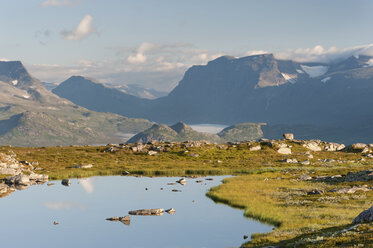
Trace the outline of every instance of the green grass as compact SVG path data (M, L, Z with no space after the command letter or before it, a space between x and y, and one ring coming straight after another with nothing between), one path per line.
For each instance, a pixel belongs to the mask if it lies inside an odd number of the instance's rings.
M356 153L332 152L312 152L314 158L310 159L312 163L306 166L283 163L279 161L285 158L295 158L299 161L306 160L305 148L293 142L288 142L292 147L293 154L285 156L277 153L274 149L264 146L262 150L253 152L249 151L250 144L242 144L236 147L228 146L219 148L214 145L204 145L200 147L183 148L183 144L178 144L170 148L169 152L161 152L155 156L150 156L143 152L135 153L126 147L114 153L104 152L108 147L79 146L75 147L54 147L36 148L0 147L0 152L7 153L11 150L17 154L19 160L26 160L30 162L38 161L39 173L46 173L53 179L80 177L87 177L99 175L119 175L125 170L135 175L158 176L219 175L239 175L235 177L226 179L222 185L212 188L207 195L215 201L220 202L243 209L245 216L276 225L274 231L264 234L254 234L251 241L242 246L251 247L273 245L287 246L292 247L296 244L313 247L324 246L337 246L353 244L358 237L364 245L372 245L372 225L359 226L356 230L338 235L340 231L346 228L359 213L372 205L373 191L351 194L340 194L328 192L332 189L367 184L372 182L318 182L297 180L302 175L334 175L365 170L373 167L373 161L357 162L361 155ZM94 164L92 169L73 169L74 164ZM325 163L318 160L327 158L351 162L331 163ZM320 189L326 192L322 195L306 195L312 189ZM199 157L190 157L190 153L198 153ZM190 152L184 154L185 149Z

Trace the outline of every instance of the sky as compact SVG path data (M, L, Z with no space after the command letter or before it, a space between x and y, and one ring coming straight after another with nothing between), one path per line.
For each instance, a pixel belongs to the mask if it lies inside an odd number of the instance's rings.
M359 53L373 54L373 34L371 26L373 22L373 1L368 0L200 0L14 0L0 0L0 60L21 60L31 74L42 81L59 83L74 75L81 75L97 79L102 82L116 84L135 84L168 92L181 80L184 73L190 66L204 64L222 55L228 55L240 57L261 53L274 53L278 58L311 61L321 60L325 62L343 56Z

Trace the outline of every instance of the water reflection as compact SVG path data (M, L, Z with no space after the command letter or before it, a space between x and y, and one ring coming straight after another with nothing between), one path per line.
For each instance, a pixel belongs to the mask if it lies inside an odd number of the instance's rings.
M78 179L78 181L83 188L88 194L92 194L94 191L93 179L91 178L85 178L83 179Z
M238 247L244 242L243 235L259 232L267 232L271 230L271 226L245 219L241 210L234 209L222 204L216 204L204 195L209 188L219 184L224 177L214 177L213 181L206 180L206 178L188 179L185 185L177 184L167 185L176 182L179 178L144 178L111 176L109 177L96 177L87 179L71 180L71 187L66 187L57 182L51 186L44 185L32 186L28 190L18 191L0 200L0 217L5 225L0 225L0 231L2 235L2 246L19 247L25 246L30 247L198 247ZM130 221L125 223L106 221L107 218L115 216L127 216L130 210L152 208L175 209L175 215L165 214L158 216L131 216ZM171 190L182 190L175 193Z

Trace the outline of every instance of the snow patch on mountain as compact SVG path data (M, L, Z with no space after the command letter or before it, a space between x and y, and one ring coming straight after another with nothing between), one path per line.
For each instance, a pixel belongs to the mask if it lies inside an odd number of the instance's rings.
M297 75L294 75L283 73L280 74L282 75L284 79L293 84L296 83Z
M296 70L298 73L303 74L305 72L299 69L296 69Z
M328 70L329 67L325 66L311 66L301 65L301 68L312 78L313 78L324 75Z
M331 79L331 77L327 77L323 79L322 78L321 82L325 83Z
M371 59L369 59L366 63L366 64L368 67L373 66L373 58Z

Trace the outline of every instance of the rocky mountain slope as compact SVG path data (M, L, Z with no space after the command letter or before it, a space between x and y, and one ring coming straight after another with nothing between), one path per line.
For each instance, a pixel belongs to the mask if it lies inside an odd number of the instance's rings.
M302 63L277 59L271 54L266 54L237 58L224 56L210 62L206 65L194 66L187 70L179 84L168 96L153 100L134 99L124 95L119 96L115 93L105 94L95 90L96 97L101 101L93 106L87 92L87 85L75 81L74 86L64 82L54 91L59 95L87 108L98 111L108 111L126 116L147 118L153 121L164 123L173 123L179 121L190 123L209 123L230 124L250 122L265 123L271 125L306 126L319 130L321 134L331 129L339 132L334 136L342 138L341 142L351 138L350 133L364 134L356 140L367 141L365 131L373 127L372 109L367 106L373 105L373 58L368 56L350 57L341 61L330 63ZM114 107L100 103L110 101L115 97L118 105ZM72 94L83 96L79 99L69 96ZM368 139L373 138L372 132Z
M31 76L19 61L14 61L10 62L0 62L0 145L35 146L65 145L76 144L91 144L117 142L124 142L118 135L120 133L135 133L144 130L152 125L149 121L142 119L133 119L109 113L99 113L80 107L66 99L63 99L45 89L41 82Z
M190 140L191 141L200 141L202 140L212 142L220 142L222 141L218 135L206 133L198 132L194 130L189 126L184 123L179 122L171 126L168 126L164 124L155 124L150 128L144 131L137 134L127 141L127 143L146 143L154 140L164 142L181 142Z
M172 142L195 141L206 141L214 143L236 142L252 140L258 139L263 137L263 133L260 127L265 124L248 123L240 124L231 126L226 128L217 134L213 134L195 131L189 126L184 123L180 122L170 126L162 124L155 124L150 128L144 131L137 134L127 141L127 143L146 143L154 140L164 142Z

